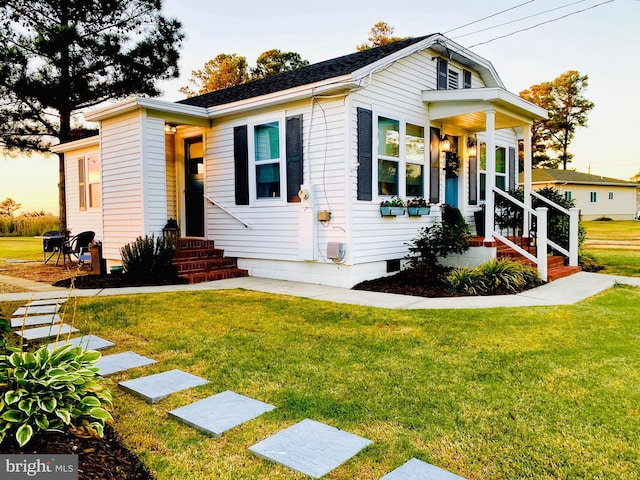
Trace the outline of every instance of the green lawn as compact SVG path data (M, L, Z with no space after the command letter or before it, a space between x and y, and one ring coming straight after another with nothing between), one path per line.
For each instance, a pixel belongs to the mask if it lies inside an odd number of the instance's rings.
M144 295L78 300L75 326L117 343L109 353L131 350L158 360L156 365L114 375L116 429L159 479L301 479L306 477L251 455L247 447L307 417L374 440L373 444L324 479L378 479L414 456L470 479L640 479L640 319L637 314L640 289L620 286L577 305L554 307L437 311L401 311L353 306L238 290ZM219 440L208 437L170 418L167 411L228 389L273 404L277 409L226 433ZM153 406L117 388L117 381L178 368L209 379L211 384L172 395ZM5 317L19 304L0 304Z
M42 239L34 237L0 237L0 262L9 259L34 260L42 260L43 256Z

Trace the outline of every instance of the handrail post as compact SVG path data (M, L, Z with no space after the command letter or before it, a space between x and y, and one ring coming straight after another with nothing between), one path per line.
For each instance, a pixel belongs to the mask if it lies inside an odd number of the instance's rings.
M569 266L578 266L579 258L578 260L579 238L579 221L580 209L576 207L569 208L570 213L569 222Z
M538 268L538 272L541 278L546 283L548 276L547 272L548 268L547 259L547 217L548 207L536 207L537 219L537 231L536 244Z

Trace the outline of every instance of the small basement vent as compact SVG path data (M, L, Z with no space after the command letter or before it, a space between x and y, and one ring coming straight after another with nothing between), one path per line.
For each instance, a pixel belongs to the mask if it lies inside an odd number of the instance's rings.
M392 259L386 261L386 269L387 273L397 272L400 271L401 267L401 260L399 259Z
M328 258L335 262L340 262L344 260L346 249L346 244L339 242L327 242L327 258Z

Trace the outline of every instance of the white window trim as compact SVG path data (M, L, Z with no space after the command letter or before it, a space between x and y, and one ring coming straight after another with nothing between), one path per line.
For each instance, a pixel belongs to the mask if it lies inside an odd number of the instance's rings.
M286 188L287 184L286 179L286 120L285 116L275 116L271 115L258 118L248 124L248 131L247 140L249 164L249 184L250 206L263 206L286 205ZM274 159L272 163L278 163L280 170L280 197L274 198L257 198L255 143L255 126L278 122L279 134L279 141L280 157L278 161Z
M102 162L99 150L91 150L93 151L88 151L76 158L83 161L84 167L84 202L85 208L81 208L80 203L78 206L79 211L84 212L92 212L101 211L102 207ZM89 158L96 157L98 159L100 182L89 182ZM99 185L100 191L100 206L91 206L91 185ZM78 189L80 186L80 173L78 170Z
M415 164L423 166L423 199L427 194L426 189L428 185L428 181L429 127L427 121L392 113L382 111L380 112L374 112L374 121L373 125L374 141L373 149L374 155L374 162L372 176L373 177L374 197L378 201L388 200L397 195L382 195L378 193L378 163L379 159L398 162L398 198L407 199L406 188L406 164ZM378 154L379 143L378 140L378 122L380 117L385 118L399 122L399 157L392 157ZM406 125L408 124L423 127L425 147L422 163L412 160L408 160L406 156Z

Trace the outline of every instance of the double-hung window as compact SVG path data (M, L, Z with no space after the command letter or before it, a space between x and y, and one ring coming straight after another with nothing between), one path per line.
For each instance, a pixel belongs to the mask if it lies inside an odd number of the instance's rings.
M78 194L79 210L86 210L88 205L89 208L97 208L101 207L101 184L100 159L98 154L94 153L78 158Z
M282 194L281 177L282 150L281 145L281 121L273 121L272 122L255 125L253 133L255 158L255 175L256 195L257 199L280 199Z
M506 190L507 183L507 160L506 153L507 151L505 147L497 146L495 153L495 186L503 190ZM483 201L487 199L486 184L486 160L487 156L486 143L482 142L480 145L480 175L479 179L480 187L480 193L479 198Z
M409 123L405 123L395 119L379 116L377 128L378 180L378 196L399 196L420 197L424 195L424 174L425 148L424 127Z

